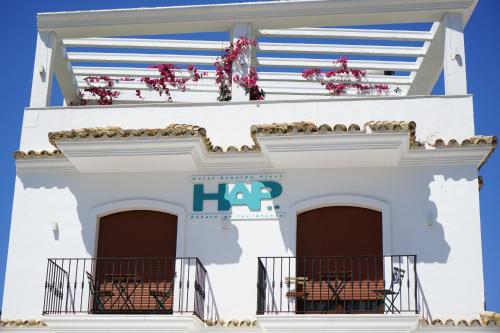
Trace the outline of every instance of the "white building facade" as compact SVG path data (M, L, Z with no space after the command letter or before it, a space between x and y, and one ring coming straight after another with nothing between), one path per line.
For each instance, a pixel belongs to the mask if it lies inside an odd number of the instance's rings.
M471 0L361 1L292 1L38 14L37 44L30 106L25 109L20 148L15 154L17 172L2 315L3 330L58 332L119 331L133 332L158 331L180 332L245 330L263 332L327 332L499 331L499 314L484 313L484 291L480 228L478 171L496 147L496 136L478 136L474 129L473 97L467 93L463 29L477 2ZM385 25L395 23L427 23L429 30L360 29L348 26ZM264 101L236 77L250 79L254 68L259 73L258 88L266 92ZM228 64L231 73L217 72L212 65L232 52L236 57ZM50 100L54 77L63 96L63 106L52 106ZM440 74L444 73L445 95L430 95ZM227 40L203 40L200 33L227 34ZM214 80L224 74L231 100ZM190 64L198 67L199 79ZM315 69L312 75L300 71Z

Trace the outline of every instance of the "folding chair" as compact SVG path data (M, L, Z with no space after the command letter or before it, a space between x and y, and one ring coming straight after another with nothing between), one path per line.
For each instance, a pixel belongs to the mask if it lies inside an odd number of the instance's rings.
M93 276L87 270L86 275L88 280L90 293L93 299L93 303L94 305L92 309L92 311L105 311L105 304L114 296L113 292L109 290L105 291L97 290Z
M385 313L400 313L400 310L396 306L396 301L400 296L401 288L405 273L405 270L401 269L397 267L393 267L391 283L388 289L381 289L373 290L376 294L378 300L383 300L385 305L386 309Z
M155 311L163 311L170 312L173 310L171 309L167 309L165 304L169 297L171 297L173 293L173 284L171 284L169 288L166 290L161 291L159 290L150 290L149 295L154 298L156 302L156 306Z

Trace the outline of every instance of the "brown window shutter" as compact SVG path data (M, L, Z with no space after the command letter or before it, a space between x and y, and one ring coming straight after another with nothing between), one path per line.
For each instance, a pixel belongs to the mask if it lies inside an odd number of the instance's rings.
M143 257L176 257L177 225L177 216L161 212L141 210L134 210L121 212L105 216L100 219L97 258L120 258Z
M306 276L312 280L323 279L325 274L333 272L346 271L350 272L352 280L381 280L383 276L382 217L381 212L364 208L344 206L334 206L316 209L299 214L297 220L297 275Z
M297 220L297 256L351 256L382 255L382 216L381 212L364 208L343 206L334 206L316 209L299 214Z
M157 302L151 292L162 294L172 289L175 281L177 226L177 216L161 212L142 210L131 210L108 215L100 218L98 239L97 258L93 273L96 278L96 283L101 291L112 293L111 297L102 310L109 311L150 311L156 309ZM171 309L173 302L173 294L165 299L165 306ZM125 297L123 289L129 294L129 298Z

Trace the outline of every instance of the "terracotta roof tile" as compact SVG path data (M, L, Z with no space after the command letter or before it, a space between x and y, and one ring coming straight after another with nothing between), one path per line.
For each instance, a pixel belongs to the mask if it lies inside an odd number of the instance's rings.
M426 318L421 318L419 321L420 326L445 326L449 327L456 326L468 327L489 326L500 326L500 313L496 313L488 311L483 311L480 315L481 320L474 318L469 320L461 319L455 320L451 318L441 319L438 318L431 321Z
M64 158L64 154L59 150L57 149L52 151L43 150L38 152L39 151L30 150L26 152L22 151L15 151L13 155L15 159L34 159L55 158Z
M144 137L164 136L179 137L200 136L198 137L206 138L206 130L203 128L198 126L185 124L172 124L164 128L136 129L124 129L120 127L108 127L86 128L65 131L49 132L49 141L52 145L57 146L57 141L68 139L88 139L111 138Z
M277 123L257 125L251 125L251 135L255 142L257 135L271 135L294 134L302 133L306 134L325 133L331 133L360 132L360 126L356 124L352 124L348 126L343 124L336 124L332 126L325 124L318 126L311 122L301 121L302 122L281 123Z
M497 143L497 136L475 136L464 140L460 143L454 139L449 140L447 144L443 139L438 139L434 142L429 145L436 148L456 148L460 147L481 146L491 146L496 147Z
M13 320L3 319L5 320L0 320L0 327L26 327L47 326L43 321L31 319L32 320L20 320L22 319Z
M257 324L257 320L252 320L248 319L240 320L233 319L226 322L226 321L222 319L217 319L219 320L205 320L205 324L208 326L219 327L255 327Z
M411 141L415 140L416 128L416 123L412 121L371 121L364 124L371 129L372 132L409 132Z

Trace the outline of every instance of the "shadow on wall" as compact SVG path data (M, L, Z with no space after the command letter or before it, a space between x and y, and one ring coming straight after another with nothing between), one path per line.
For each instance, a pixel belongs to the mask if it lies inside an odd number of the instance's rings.
M90 216L89 212L98 204L115 201L131 199L128 197L123 197L123 193L136 193L136 197L142 197L140 191L130 180L128 175L83 175L75 174L64 176L47 174L42 177L38 174L21 174L19 177L25 189L51 189L55 188L63 191L56 193L50 204L54 215L50 216L40 216L46 218L48 223L58 219L59 212L65 211L71 213L75 204L79 221L81 225L81 235L86 250L89 256L94 256L96 249L97 224L95 216ZM236 227L229 222L223 229L219 222L200 222L186 223L185 233L189 233L189 228L196 228L196 234L203 236L196 238L197 248L205 248L211 250L200 253L185 253L185 255L199 257L204 265L238 263L242 253L242 249L238 242L239 235ZM67 221L59 221L60 230L54 231L54 236L57 241L60 235L64 241L64 228ZM154 176L145 176L151 180L151 188L159 186ZM96 200L95 195L99 195L104 199ZM143 191L148 193L148 186L144 186ZM140 183L144 185L150 182L146 180ZM105 188L109 193L101 193ZM154 200L161 200L165 198L154 198ZM57 256L63 257L64 253Z
M376 177L377 169L367 175L368 179L356 177L358 182L372 181L372 188L384 189L384 197L379 198L383 201L391 203L391 197L405 195L409 200L399 200L397 210L408 212L404 220L392 216L393 254L404 253L417 254L419 262L430 263L446 263L451 248L446 241L443 226L440 221L440 213L435 201L444 200L443 195L451 194L449 190L439 191L449 181L471 181L476 179L475 171L470 173L470 177L464 178L464 170L451 167L428 167L425 179L421 168L399 168L389 183L382 177ZM109 197L109 201L128 199L121 194L138 192L130 182L128 175L71 175L64 177L49 174L45 176L25 174L19 176L25 188L52 188L65 189L73 195L81 225L82 238L89 255L94 253L96 226L95 217L86 214L97 202L92 194L106 188L110 196L100 193L104 198ZM210 253L188 253L188 255L197 255L207 264L238 263L242 253L242 249L238 242L239 237L238 230L232 223L228 223L223 227L217 222L193 222L189 227L196 228L196 233L203 236L196 239L199 248L210 248ZM279 223L282 239L286 247L293 253L295 241L288 236L288 224L286 219L280 219ZM64 210L69 203L67 192L61 195L61 202L53 203L54 210L59 206ZM300 192L296 187L301 186L300 182L287 184L287 191ZM418 239L424 239L429 246L422 247ZM330 195L335 193L318 193L314 196ZM151 184L155 184L155 177L150 176ZM148 184L147 177L141 184ZM379 178L380 184L373 184ZM440 209L447 209L441 204Z
M347 192L334 193L330 192L318 193L313 197L328 196L338 194L356 196L367 196L390 204L392 213L392 254L416 254L419 263L446 263L450 252L450 247L445 238L445 231L440 216L440 211L449 207L450 198L442 197L451 194L449 186L442 190L448 182L476 181L476 169L471 170L470 177L464 178L464 170L451 167L430 167L425 169L420 168L398 168L388 181L387 172L379 177L377 173L384 168L375 168L366 173L356 173L356 177L350 175L350 179L355 179L356 183L363 184L371 184L367 188L373 193L382 189L382 194L376 197L371 194ZM280 223L281 232L286 247L291 253L295 253L295 239L286 236L288 232L288 222L283 219ZM334 206L335 204L324 204L313 206L300 211L303 212L323 207ZM294 191L293 184L287 184L287 191ZM341 203L340 206L356 206L356 204ZM422 246L423 239L430 246ZM336 223L333 216L329 223ZM377 210L379 207L367 207L363 207ZM402 214L406 214L404 218L400 218ZM295 204L305 199L301 198ZM333 178L331 184L336 183ZM325 184L329 181L325 179Z
M238 242L239 236L239 232L236 226L229 222L228 223L200 221L201 222L195 222L189 227L196 228L196 235L202 235L202 237L197 237L196 241L198 249L210 249L210 251L205 251L198 253L188 253L188 255L196 255L205 265L216 264L221 264L238 263L242 254L242 249Z

